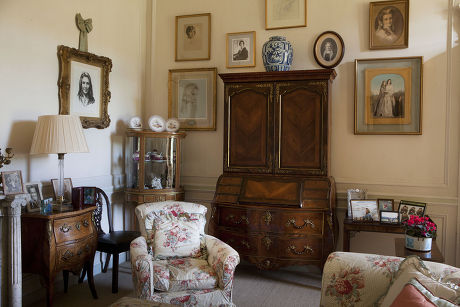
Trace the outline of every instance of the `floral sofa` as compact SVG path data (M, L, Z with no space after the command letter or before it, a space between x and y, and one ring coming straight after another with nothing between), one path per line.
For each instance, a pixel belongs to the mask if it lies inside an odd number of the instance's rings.
M333 306L380 306L384 297L389 293L389 289L393 283L402 262L410 261L419 264L420 270L434 280L447 284L454 289L455 302L458 302L460 290L460 269L449 265L427 261L421 261L417 256L410 260L398 257L368 254L345 252L334 252L329 255L324 267L322 280L321 299L321 307Z
M204 233L206 221L205 215L207 210L204 206L192 203L173 201L150 203L137 206L135 210L142 235L133 241L130 248L133 279L136 294L138 298L151 301L183 306L235 306L232 302L233 276L240 259L238 253L228 245L216 238Z

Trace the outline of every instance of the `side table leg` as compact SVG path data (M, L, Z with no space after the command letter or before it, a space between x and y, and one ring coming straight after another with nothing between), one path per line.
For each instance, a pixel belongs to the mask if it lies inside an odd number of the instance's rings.
M94 256L93 256L90 261L86 262L85 265L87 273L87 278L91 293L94 299L98 299L97 293L95 287L93 273L93 266Z
M349 252L350 250L350 231L344 229L343 234L343 251L345 252Z
M44 278L46 287L47 302L47 306L50 307L54 306L53 305L54 286L54 276L50 276L49 278Z

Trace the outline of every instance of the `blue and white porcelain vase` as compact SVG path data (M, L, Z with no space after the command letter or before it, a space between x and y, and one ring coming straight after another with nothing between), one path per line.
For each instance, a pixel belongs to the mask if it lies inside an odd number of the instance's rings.
M291 43L287 41L285 37L281 36L271 36L268 41L264 43L262 50L262 55L263 61L266 71L289 71L292 63L293 55L293 49Z

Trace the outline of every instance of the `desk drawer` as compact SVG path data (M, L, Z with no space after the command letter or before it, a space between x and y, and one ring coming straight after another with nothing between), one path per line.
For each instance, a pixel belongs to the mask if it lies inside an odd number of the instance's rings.
M302 212L304 213L291 212L281 213L280 221L281 223L280 228L283 233L304 233L322 235L323 233L323 212Z
M97 239L95 235L70 244L59 246L56 249L56 269L59 270L73 268L78 265L83 265L84 261L87 260L94 254L97 243Z
M305 238L281 238L275 243L278 247L278 258L296 258L321 259L322 255L322 239L319 237L309 237Z
M227 227L236 227L239 229L243 229L254 228L258 223L257 219L251 211L249 210L237 208L220 207L218 210L219 214L219 225Z
M56 243L58 245L62 243L76 240L81 239L88 236L93 233L92 218L92 212L89 212L83 215L60 219L54 220L54 231Z

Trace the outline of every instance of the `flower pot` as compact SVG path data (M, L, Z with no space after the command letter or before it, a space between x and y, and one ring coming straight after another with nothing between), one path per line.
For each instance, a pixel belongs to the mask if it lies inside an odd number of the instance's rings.
M431 251L432 242L432 238L418 237L411 236L406 234L405 239L405 247L412 250L417 251L422 251L426 252L427 251Z
M291 43L287 41L285 37L281 36L271 36L268 41L264 43L262 51L262 55L263 61L266 71L289 71L292 63L293 55L293 49Z

